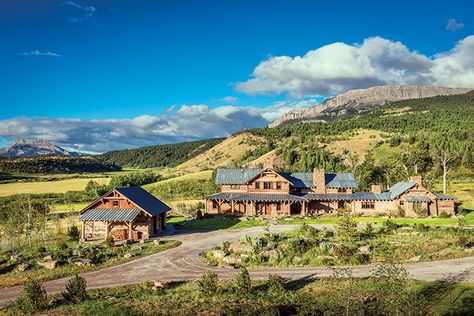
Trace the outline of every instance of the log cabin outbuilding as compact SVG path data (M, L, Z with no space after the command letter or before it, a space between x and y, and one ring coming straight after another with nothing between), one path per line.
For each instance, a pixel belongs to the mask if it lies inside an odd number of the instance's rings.
M115 188L105 194L80 211L80 220L82 223L81 241L104 240L109 236L116 240L134 240L147 239L158 234L166 229L166 214L171 208L148 192L140 187L129 187L125 188Z
M394 214L414 217L422 215L437 216L444 212L451 215L455 212L455 197L433 192L423 187L420 176L411 177L409 181L397 183L382 193L380 186L372 186L372 192L357 192L358 185L352 173L327 173L322 169L314 169L312 173L300 173L277 172L271 168L261 168L244 169L232 168L218 169L216 175L216 182L221 192L205 197L206 212L217 214L233 214L243 216L279 217L296 215L300 216L324 214L345 210L349 210L355 214L369 215L386 214Z

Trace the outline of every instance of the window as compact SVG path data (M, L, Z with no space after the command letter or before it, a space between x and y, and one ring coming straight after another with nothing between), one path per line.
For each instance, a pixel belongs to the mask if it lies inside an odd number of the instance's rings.
M402 206L404 205L404 201L402 200L401 199L399 203L401 207Z
M216 201L212 201L212 208L214 209L218 208L218 203Z
M119 200L113 200L112 203L113 207L119 207Z
M231 189L240 189L240 185L231 185Z
M260 184L259 181L256 181L255 184L255 189L259 189L260 188Z
M271 182L269 182L265 181L264 184L264 189L271 189Z
M281 182L277 181L279 182L276 182L276 188L277 190L281 190L282 186Z
M363 202L361 203L362 209L374 209L375 207L375 202L371 201L366 201L368 202Z
M338 188L338 193L346 193L347 191L347 189L345 188Z

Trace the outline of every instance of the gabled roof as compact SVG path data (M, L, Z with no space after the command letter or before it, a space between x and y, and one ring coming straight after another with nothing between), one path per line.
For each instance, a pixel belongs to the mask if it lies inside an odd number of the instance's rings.
M326 173L325 176L326 188L357 188L357 183L352 173Z
M279 173L279 174L290 182L292 183L294 188L309 188L313 186L313 177L312 173L307 173L297 172L295 173Z
M225 184L245 184L265 170L261 168L248 169L232 168L223 168L217 170L216 179L216 184L220 185ZM357 183L352 173L325 173L325 184L327 188L357 188ZM290 173L286 172L276 172L281 176L290 182L294 188L309 188L313 187L313 173L299 172Z
M144 211L148 213L152 216L155 216L161 213L164 213L172 209L147 191L142 188L137 186L132 186L134 187L118 188L114 189L135 204Z
M409 195L404 197L405 201L410 202L431 202L431 200L430 198L426 196L416 195Z
M263 171L265 169L259 168L250 169L232 168L223 168L221 169L217 169L216 178L215 183L219 185L228 184L244 184L251 180Z
M396 198L408 190L414 187L417 184L414 182L399 182L397 183L388 189L389 197L390 199L394 199Z

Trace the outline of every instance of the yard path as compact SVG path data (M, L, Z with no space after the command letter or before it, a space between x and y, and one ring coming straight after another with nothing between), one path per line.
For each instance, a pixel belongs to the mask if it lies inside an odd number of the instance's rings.
M87 281L88 288L100 288L137 283L149 280L173 281L188 280L195 280L205 271L211 270L217 273L220 278L231 278L237 274L239 270L228 267L214 267L206 265L200 258L200 253L221 242L227 240L232 241L246 235L262 234L264 227L251 227L253 228L221 230L208 232L180 231L170 230L164 239L180 240L183 245L156 254L140 258L127 263L108 268L82 274ZM468 283L474 283L474 257L467 257L458 259L419 263L408 263L403 265L413 278L421 280L447 280ZM251 277L257 279L267 278L269 274L275 274L294 279L311 279L330 276L332 271L325 267L299 267L297 268L266 268L248 269ZM22 290L21 286L0 289L0 305L16 298ZM55 280L44 282L45 289L51 293L57 292L62 290L68 278L63 278ZM368 276L376 267L371 265L352 267L353 275L359 277ZM281 232L295 229L296 225L276 225L270 227L270 232ZM331 225L311 225L319 228L333 226Z

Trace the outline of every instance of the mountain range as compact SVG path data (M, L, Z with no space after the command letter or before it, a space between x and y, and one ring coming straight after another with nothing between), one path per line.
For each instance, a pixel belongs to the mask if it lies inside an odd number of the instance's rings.
M308 109L300 110L293 110L285 114L269 124L269 127L275 127L284 124L289 124L303 122L313 122L318 121L325 122L340 118L356 115L362 112L372 110L385 105L391 102L411 99L415 99L446 95L464 94L471 90L463 88L453 88L433 86L415 86L393 85L377 86L365 89L351 90L328 99L321 103Z
M7 147L0 148L0 157L30 157L44 155L77 156L81 153L73 152L69 151L46 140L31 140L27 141L22 139L20 139L15 142Z

